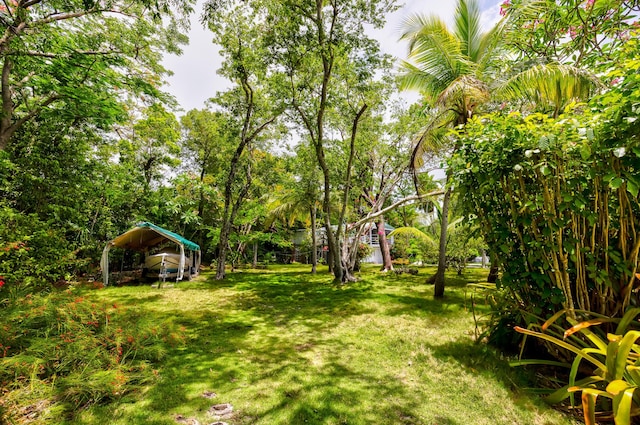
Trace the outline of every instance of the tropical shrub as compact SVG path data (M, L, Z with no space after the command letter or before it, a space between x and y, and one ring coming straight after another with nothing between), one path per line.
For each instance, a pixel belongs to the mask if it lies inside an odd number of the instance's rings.
M586 425L596 424L596 420L614 419L616 425L629 425L632 417L640 415L640 394L636 394L636 390L640 385L640 346L634 343L640 336L640 331L631 328L635 323L634 318L640 313L640 308L630 309L620 320L597 315L593 319L577 322L568 316L567 320L574 325L559 335L557 331L547 332L566 311L557 313L541 326L541 333L530 329L516 328L518 332L541 339L575 355L571 365L567 384L554 392L545 399L550 403L556 404L569 399L572 407L577 407L573 393L581 393L581 403ZM612 333L602 332L594 326L617 324L615 331ZM512 364L532 363L532 361L520 361Z
M153 366L164 357L172 345L182 344L184 337L182 331L170 322L159 323L156 318L146 318L136 311L119 306L94 302L76 290L69 289L48 294L29 294L5 305L3 309L3 319L0 325L0 385L7 392L3 395L7 419L19 421L17 405L44 404L70 412L89 405L122 398L157 378ZM7 290L10 282L0 288L0 293Z
M640 168L640 90L640 45L636 36L618 54L616 66L607 75L611 88L585 105L574 105L556 120L540 113L501 112L472 120L459 135L460 148L451 161L456 177L456 184L467 212L475 218L503 271L499 285L508 289L514 303L523 311L546 318L561 308L574 318L574 310L579 309L612 317L622 315L631 305L639 305L636 276L640 247L640 180L637 173Z
M11 208L0 204L0 275L4 276L12 291L35 291L48 288L51 283L62 280L68 280L78 268L82 268L86 265L85 261L76 259L71 247L57 226L41 221L35 214L29 215L22 214ZM0 301L5 297L0 296Z

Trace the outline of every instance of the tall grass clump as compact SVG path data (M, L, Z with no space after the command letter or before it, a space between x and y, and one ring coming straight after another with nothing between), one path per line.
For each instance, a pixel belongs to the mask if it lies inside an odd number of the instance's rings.
M31 294L13 299L4 298L3 318L0 328L0 387L5 388L0 419L18 422L25 417L45 419L54 412L66 414L94 404L105 403L131 395L153 381L157 373L153 367L166 355L168 347L183 343L183 331L170 322L159 322L152 317L146 317L135 310L125 308L113 303L109 304L88 300L80 290L69 289L48 294ZM5 286L0 292L9 290Z

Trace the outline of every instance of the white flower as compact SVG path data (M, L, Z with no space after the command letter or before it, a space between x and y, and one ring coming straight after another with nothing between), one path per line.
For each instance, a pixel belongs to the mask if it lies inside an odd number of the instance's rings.
M612 150L615 156L619 158L623 157L626 153L626 148L624 147L619 147Z

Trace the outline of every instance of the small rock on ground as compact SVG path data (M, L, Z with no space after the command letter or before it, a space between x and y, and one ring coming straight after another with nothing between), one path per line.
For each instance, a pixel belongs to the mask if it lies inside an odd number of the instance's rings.
M214 405L209 408L208 413L212 415L221 417L227 415L231 414L233 411L233 407L231 404L227 403L224 403L220 404Z
M188 425L200 425L200 422L195 418L188 418L182 415L178 414L174 416L175 421L181 424Z

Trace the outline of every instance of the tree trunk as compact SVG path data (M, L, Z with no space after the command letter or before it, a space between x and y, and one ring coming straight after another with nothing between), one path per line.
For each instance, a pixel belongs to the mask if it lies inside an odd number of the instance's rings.
M201 166L199 193L198 212L198 216L204 225L205 194L204 196L204 180L206 172L205 166L204 162ZM204 232L201 230L197 230L198 236L198 241L200 246L203 251L205 250L204 245Z
M316 274L317 270L317 245L316 222L316 206L314 202L310 209L311 227L312 242L311 253L312 270L311 271L312 274Z
M332 270L334 277L334 282L339 283L343 283L344 271L342 262L341 249L339 241L339 235L333 232L329 219L328 220L329 214L326 214L325 223L325 228L327 236L329 255L331 259ZM329 195L328 191L325 196L328 202Z
M495 259L491 261L491 263L487 280L488 283L496 283L498 276L498 265L496 260Z
M217 266L215 279L220 280L224 279L225 275L226 254L227 254L228 237L230 230L231 224L229 220L224 220L220 235L220 239L218 244L217 255Z
M14 112L14 105L11 96L10 77L13 64L12 60L8 57L3 55L3 60L4 60L0 82L0 92L2 104L0 119L0 150L6 150L10 139L15 129L12 125L12 121Z
M258 242L257 240L253 242L253 253L252 268L257 268L258 252Z
M341 259L343 273L341 277L340 283L356 282L357 280L354 275L354 270L356 262L352 262L348 246L345 242L342 252ZM355 245L356 252L357 250L357 242Z
M384 216L380 215L377 223L378 235L379 243L383 261L381 271L393 271L393 266L390 251L390 247L386 236L385 227L385 223Z
M234 178L239 160L240 154L242 150L239 148L236 155L232 160L231 169L225 190L225 206L223 214L223 222L220 235L220 239L218 247L218 262L215 280L223 280L225 276L225 264L228 245L228 240L232 225L243 200L247 194L252 183L251 168L250 162L247 166L246 175L246 181L244 186L241 190L232 207L232 194L231 190L232 184L232 178ZM231 211L229 212L230 207Z
M436 274L432 279L434 284L434 298L444 298L445 279L446 259L446 248L448 219L448 213L451 193L451 189L449 187L444 194L441 217L441 222L439 246L438 268Z

